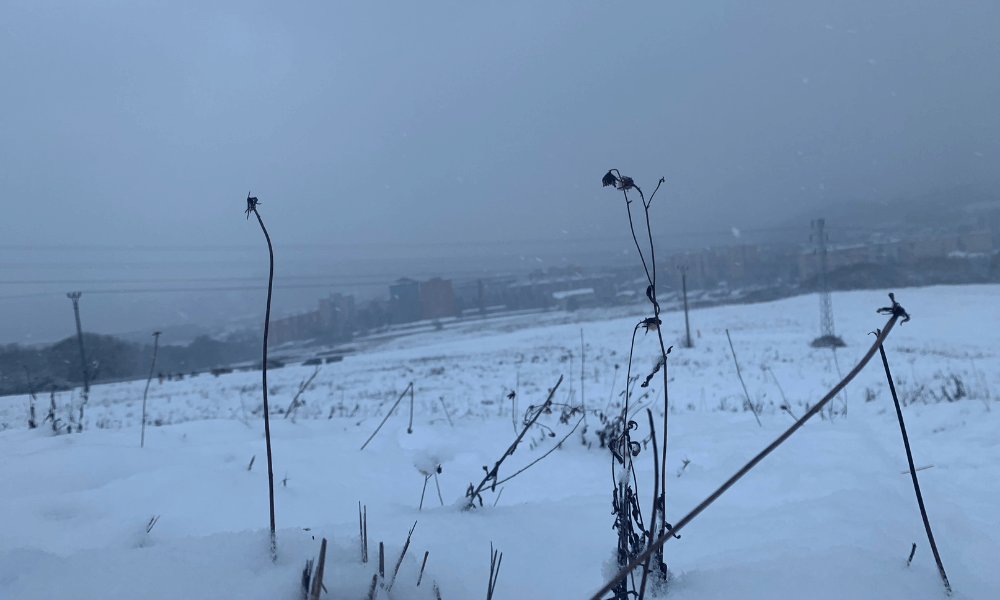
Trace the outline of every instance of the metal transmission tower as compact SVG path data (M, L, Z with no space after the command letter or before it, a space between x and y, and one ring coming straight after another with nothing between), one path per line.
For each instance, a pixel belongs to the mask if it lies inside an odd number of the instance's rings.
M84 387L83 392L82 404L85 405L89 396L89 379L87 363L85 355L79 307L79 299L83 293L80 292L67 293L67 297L71 299L73 303L80 354ZM79 425L82 431L82 422Z
M812 341L813 347L838 347L846 345L835 333L831 295L829 289L827 281L827 250L826 245L827 237L825 231L825 219L820 218L812 221L811 226L816 232L818 263L818 289L820 304L820 322L821 336Z

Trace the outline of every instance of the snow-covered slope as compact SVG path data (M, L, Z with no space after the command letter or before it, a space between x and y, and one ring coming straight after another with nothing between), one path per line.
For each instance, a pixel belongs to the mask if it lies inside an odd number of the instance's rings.
M378 541L384 541L390 571L415 520L418 524L394 587L379 598L432 598L435 583L445 600L485 597L490 541L505 554L495 598L585 598L604 583L613 549L610 455L598 446L593 425L525 473L485 496L486 507L463 513L454 506L515 438L509 390L516 390L519 415L564 374L557 400L611 413L624 386L631 332L638 318L591 312L460 324L449 329L391 340L321 369L292 420L280 415L312 367L288 367L270 372L279 563L267 558L268 511L259 372L152 384L145 449L138 448L143 381L94 387L81 434L53 436L48 429L26 430L28 398L0 398L0 597L1 598L298 598L301 567L318 553L320 537L330 539L325 578L329 598L365 598L377 565ZM837 401L835 418L812 421L666 546L674 598L939 598L943 594L914 499L892 404L880 365L873 362ZM808 347L819 318L814 296L757 305L719 307L692 312L694 349L679 348L684 318L667 314L664 334L677 345L671 355L667 520L681 517L792 421L780 407L783 393L796 416L825 393L868 347L871 331L885 322L874 310L888 302L882 291L834 294L837 328L849 346L833 353ZM941 553L958 598L987 598L1000 596L1000 551L998 403L991 399L1000 391L1000 285L897 290L897 297L914 318L894 331L886 347L903 400L916 462L924 494ZM503 478L542 455L571 428L555 412L540 421L559 437L536 430L500 470ZM730 331L751 396L763 406L761 428L746 409L724 331ZM359 449L410 381L415 383L413 433L408 435L408 396L364 452ZM639 331L632 376L648 374L659 348ZM360 564L357 502L367 505L371 562ZM662 415L662 394L656 377L634 400ZM651 499L652 463L647 452L639 455L639 495ZM440 461L441 506L432 478L418 510L427 462ZM76 397L55 395L64 420ZM430 553L421 587L415 586L425 550ZM904 566L913 541L918 546L912 566ZM46 414L49 398L39 397L39 414ZM586 346L581 376L581 328Z

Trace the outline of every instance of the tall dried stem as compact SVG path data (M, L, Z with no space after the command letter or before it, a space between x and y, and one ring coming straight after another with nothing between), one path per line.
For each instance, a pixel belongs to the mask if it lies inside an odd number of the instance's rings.
M273 474L273 466L269 424L268 392L267 379L267 361L269 322L273 286L274 264L274 257L272 243L257 208L259 202L256 197L251 197L248 192L246 214L248 219L251 212L255 215L264 234L268 247L270 260L269 265L268 291L267 296L263 338L262 367L262 384L266 450L268 466L269 501L270 513L270 547L272 560L277 562Z

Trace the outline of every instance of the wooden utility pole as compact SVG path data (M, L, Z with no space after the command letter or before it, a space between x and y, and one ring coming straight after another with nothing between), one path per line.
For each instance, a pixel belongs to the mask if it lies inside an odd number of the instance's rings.
M690 334L688 307L688 303L686 289L686 272L689 268L686 266L680 266L677 268L681 271L682 277L682 289L684 313L685 317L686 339L686 347L689 348L693 347Z
M83 380L83 395L82 404L86 405L89 395L89 376L87 363L85 355L79 307L79 302L82 292L67 293L67 297L71 299L73 304L81 361ZM78 423L79 426L82 431L82 423Z
M144 435L146 420L146 406L148 391L154 371L158 348L158 340L161 333L160 331L156 331L152 334L154 337L154 344L151 365L149 374L144 392L142 410L141 443L140 447L144 448Z
M481 318L485 318L486 314L485 298L484 293L484 284L481 278L478 281L478 306Z

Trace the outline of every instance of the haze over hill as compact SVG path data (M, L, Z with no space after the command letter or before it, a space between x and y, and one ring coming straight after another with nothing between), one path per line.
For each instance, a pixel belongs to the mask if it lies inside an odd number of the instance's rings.
M976 198L994 199L1000 155L1000 118L993 106L1000 90L999 7L989 0L955 6L927 1L729 2L646 2L619 11L597 1L448 6L371 3L349 6L173 3L167 8L128 4L100 5L5 3L0 10L5 33L0 37L0 191L5 199L0 270L4 319L0 341L54 340L72 333L73 321L65 291L83 289L86 328L114 332L181 324L225 326L260 314L267 253L258 229L240 214L247 189L263 200L262 211L278 249L277 313L302 309L332 289L384 295L385 284L400 276L469 275L589 262L612 262L629 247L617 198L601 191L597 180L608 167L620 167L646 185L667 177L653 213L663 237L679 247L719 243L732 230L804 241L808 217L837 207L919 197L935 190L963 189Z

